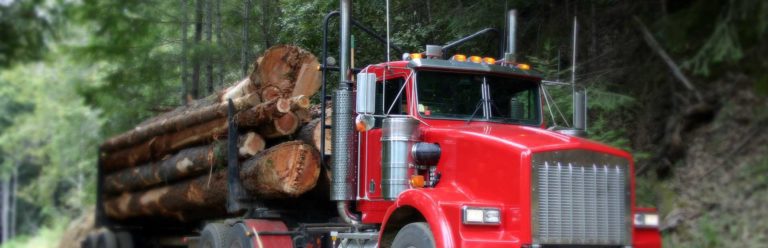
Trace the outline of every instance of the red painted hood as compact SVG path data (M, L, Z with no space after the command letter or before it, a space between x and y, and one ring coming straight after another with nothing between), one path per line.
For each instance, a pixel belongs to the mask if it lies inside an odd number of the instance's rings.
M476 121L468 125L464 122L450 121L441 121L436 123L430 123L430 127L425 128L424 133L426 139L436 138L437 141L442 138L449 137L464 141L469 141L476 140L482 143L488 142L495 143L523 152L537 152L554 150L573 149L589 149L624 157L630 157L629 153L624 151L595 141L562 134L552 131L536 127Z

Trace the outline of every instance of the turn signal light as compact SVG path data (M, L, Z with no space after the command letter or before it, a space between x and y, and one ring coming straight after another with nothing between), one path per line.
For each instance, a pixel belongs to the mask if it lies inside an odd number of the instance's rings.
M461 54L457 54L452 57L452 59L455 61L462 62L466 62L467 58L466 55Z
M496 60L493 58L489 57L485 57L484 59L483 57L483 60L485 63L490 65L495 64Z
M471 62L476 63L480 63L482 62L482 58L479 56L470 56L469 59Z
M522 70L530 70L531 68L531 66L527 64L517 64L516 67Z
M425 184L425 181L424 176L420 175L412 175L410 181L411 186L414 188L423 188Z

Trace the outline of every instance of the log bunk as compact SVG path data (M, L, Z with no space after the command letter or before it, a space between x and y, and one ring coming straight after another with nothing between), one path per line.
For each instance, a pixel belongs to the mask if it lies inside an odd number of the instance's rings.
M254 69L248 77L206 98L195 101L147 120L131 130L107 139L100 147L100 164L103 175L102 193L104 214L112 219L123 220L138 217L166 217L183 221L226 215L227 187L227 141L229 100L232 99L233 121L237 126L237 156L240 164L239 179L247 194L266 199L297 197L314 188L322 171L320 167L320 132L324 130L309 99L319 90L321 84L317 57L297 46L279 45L267 50L254 64ZM326 155L330 146L326 144Z

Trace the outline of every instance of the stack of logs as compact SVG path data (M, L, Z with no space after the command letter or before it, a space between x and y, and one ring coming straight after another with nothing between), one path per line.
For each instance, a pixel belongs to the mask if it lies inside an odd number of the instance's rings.
M238 143L238 153L240 161L240 178L247 193L263 199L297 197L314 187L321 173L319 149L322 126L316 112L310 111L310 99L320 88L319 63L314 55L296 46L280 45L267 50L254 64L254 70L247 78L213 95L152 118L129 131L106 140L100 147L101 168L104 175L102 187L103 205L106 215L114 219L128 219L138 217L167 217L183 221L225 215L227 191L226 183L227 149L227 121L228 99L232 100L235 113L234 120L240 132Z

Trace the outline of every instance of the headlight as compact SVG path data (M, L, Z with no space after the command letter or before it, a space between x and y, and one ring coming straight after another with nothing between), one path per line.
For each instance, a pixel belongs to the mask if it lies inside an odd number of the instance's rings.
M634 223L635 227L642 228L658 228L659 226L659 215L656 213L636 213L634 216Z
M500 214L500 209L496 208L472 207L465 206L463 209L463 224L488 225L496 225L500 224L501 219Z

